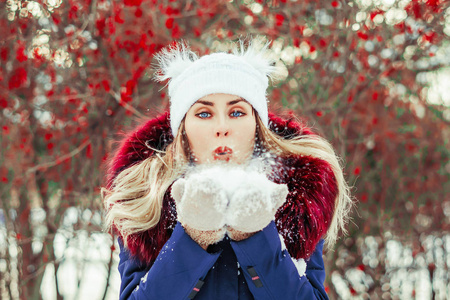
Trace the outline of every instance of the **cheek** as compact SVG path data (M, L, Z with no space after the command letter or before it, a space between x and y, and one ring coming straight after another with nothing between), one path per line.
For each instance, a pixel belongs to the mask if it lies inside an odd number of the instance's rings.
M239 139L242 147L248 149L253 148L255 141L256 124L255 121L250 119L244 123L239 125L239 126L236 131L238 133L237 136Z
M207 127L202 124L194 119L188 118L186 118L185 127L186 135L192 152L193 151L198 150L202 148L205 144L206 139L207 135Z

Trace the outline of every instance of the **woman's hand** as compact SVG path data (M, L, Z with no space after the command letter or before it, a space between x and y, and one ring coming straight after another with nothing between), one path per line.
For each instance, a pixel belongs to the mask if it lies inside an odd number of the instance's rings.
M274 217L277 210L285 201L288 191L287 184L276 184L269 180L263 173L236 173L224 171L221 177L209 176L205 173L198 173L189 176L185 179L181 178L172 185L172 196L176 203L178 219L190 236L205 249L210 244L216 243L222 239L225 233L225 224L229 235L233 240L239 241L247 238L266 227Z
M192 239L205 249L210 245L220 241L225 236L225 222L224 213L228 204L228 200L224 191L216 178L207 177L200 174L194 174L184 179L178 179L172 186L171 194L176 203L178 219Z
M242 233L253 233L263 229L270 223L279 207L285 202L288 191L287 184L275 184L264 176L256 176L249 178L241 183L231 197L225 220L226 224L232 229L227 230L231 238L235 237L239 240L250 236Z

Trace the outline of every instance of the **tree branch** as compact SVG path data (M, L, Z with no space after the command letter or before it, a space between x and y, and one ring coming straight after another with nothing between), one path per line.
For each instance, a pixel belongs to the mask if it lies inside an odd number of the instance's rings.
M49 162L34 166L26 171L26 175L37 171L42 169L46 169L55 166L72 157L73 157L82 151L86 146L90 144L90 140L87 140L78 147L69 153L59 158L54 161Z

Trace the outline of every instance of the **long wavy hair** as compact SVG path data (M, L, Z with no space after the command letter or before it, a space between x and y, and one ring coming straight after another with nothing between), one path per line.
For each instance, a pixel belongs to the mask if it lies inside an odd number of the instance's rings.
M173 142L167 146L165 152L154 149L155 153L150 157L136 164L129 167L118 174L112 182L110 189L102 188L101 193L106 209L106 216L104 226L107 231L117 230L122 237L126 247L130 235L150 229L157 225L160 220L161 212L165 193L172 183L185 172L190 160L191 154L189 150L189 143L184 131L184 119ZM350 194L350 190L344 177L341 164L330 143L318 135L302 135L289 139L284 139L274 133L263 124L255 110L256 125L256 132L260 145L267 151L281 158L293 155L303 155L321 159L329 163L335 176L338 189L338 194L335 200L335 206L333 218L325 237L328 248L334 245L340 231L346 233L345 227L353 203Z

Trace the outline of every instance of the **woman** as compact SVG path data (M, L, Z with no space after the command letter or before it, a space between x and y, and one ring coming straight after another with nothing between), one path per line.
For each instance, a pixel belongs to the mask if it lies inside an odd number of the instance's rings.
M119 270L122 277L119 299L327 299L323 283L325 275L322 253L324 241L331 247L335 241L339 230L343 230L351 202L342 170L331 146L324 140L293 120L285 120L268 113L266 95L268 79L277 77L277 69L268 55L268 43L261 45L254 38L245 50L242 40L231 53L214 53L200 58L183 43L164 49L156 56L160 67L155 79L162 81L169 79L170 112L148 121L132 132L124 139L110 163L108 186L101 191L107 208L106 227L119 235L120 255Z

